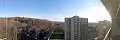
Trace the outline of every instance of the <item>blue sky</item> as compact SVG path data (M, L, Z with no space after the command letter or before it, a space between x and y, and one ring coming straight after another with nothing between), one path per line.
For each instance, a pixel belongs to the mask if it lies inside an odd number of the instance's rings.
M108 13L100 1L101 0L0 0L0 17L12 17L16 16L25 17L31 17L35 18L46 19L54 21L64 21L64 18L67 17L71 17L75 15L77 15L81 17L85 17L89 19L89 22L96 22L100 20L109 20L111 19Z

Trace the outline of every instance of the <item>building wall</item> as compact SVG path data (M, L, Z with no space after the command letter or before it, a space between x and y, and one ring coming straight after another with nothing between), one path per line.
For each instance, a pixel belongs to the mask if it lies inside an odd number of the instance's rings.
M98 26L98 34L100 38L100 39L104 38L104 37L110 28L110 21L104 20L103 21L99 21Z
M88 19L86 18L81 18L78 16L74 16L70 18L65 18L65 40L87 40L86 29L86 28L88 25Z
M66 37L65 35L65 40L71 40L71 34L69 33L71 33L70 29L71 30L70 26L71 28L70 21L72 19L68 18L65 18L65 33Z
M106 33L109 31L110 27L110 21L107 21L106 24Z
M99 21L98 26L98 34L101 40L103 37L103 21Z

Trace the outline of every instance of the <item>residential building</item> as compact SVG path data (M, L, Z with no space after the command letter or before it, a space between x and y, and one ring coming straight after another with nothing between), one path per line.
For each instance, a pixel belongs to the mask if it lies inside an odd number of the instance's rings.
M99 21L98 26L98 34L100 39L103 39L110 28L110 21L104 20L103 21Z
M74 16L70 18L65 18L65 40L87 40L87 36L88 38L87 33L86 27L88 27L88 18L81 18L78 16Z

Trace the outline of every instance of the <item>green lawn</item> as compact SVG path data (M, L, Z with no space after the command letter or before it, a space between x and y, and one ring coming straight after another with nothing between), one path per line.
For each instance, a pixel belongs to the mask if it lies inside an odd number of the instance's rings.
M65 40L63 39L48 39L51 40Z
M60 32L54 32L51 36L49 40L64 40L64 33Z

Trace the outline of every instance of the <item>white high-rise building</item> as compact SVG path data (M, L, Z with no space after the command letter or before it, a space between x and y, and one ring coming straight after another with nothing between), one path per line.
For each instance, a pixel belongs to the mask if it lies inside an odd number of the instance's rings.
M70 18L65 18L65 40L87 40L86 28L88 25L88 18L81 18L78 16L74 16Z

